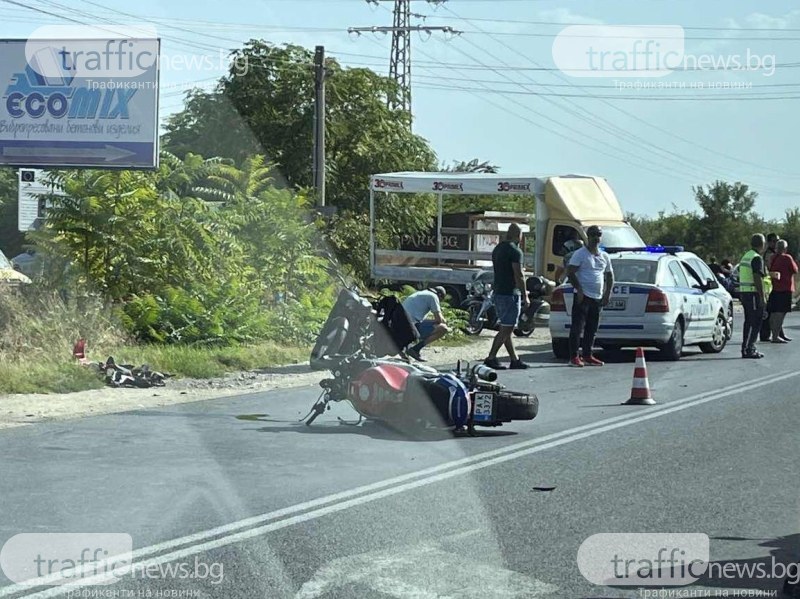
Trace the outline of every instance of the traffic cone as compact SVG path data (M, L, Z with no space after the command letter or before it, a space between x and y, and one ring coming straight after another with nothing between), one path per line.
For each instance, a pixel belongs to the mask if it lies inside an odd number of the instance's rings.
M652 397L649 385L647 371L645 361L644 351L642 347L637 347L636 360L630 399L622 405L654 405L656 403Z

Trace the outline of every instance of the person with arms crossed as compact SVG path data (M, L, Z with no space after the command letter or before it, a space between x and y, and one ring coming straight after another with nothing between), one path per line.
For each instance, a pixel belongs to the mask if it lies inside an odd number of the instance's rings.
M576 250L571 259L567 271L567 277L574 290L569 343L570 347L570 366L579 367L588 366L602 366L603 362L592 355L592 349L599 322L601 308L608 304L614 279L610 256L599 248L602 232L600 226L592 225L587 230L588 244L584 247ZM579 343L582 350L582 357L579 351ZM581 333L583 333L583 339L581 344Z

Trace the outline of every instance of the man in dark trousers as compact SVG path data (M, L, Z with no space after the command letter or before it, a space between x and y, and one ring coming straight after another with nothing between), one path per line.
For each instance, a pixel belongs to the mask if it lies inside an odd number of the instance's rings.
M751 239L751 249L742 256L739 265L739 282L740 300L744 309L744 321L742 351L742 358L763 358L763 354L757 351L756 346L764 316L766 300L764 289L764 280L766 273L763 257L766 247L765 237L761 234L754 234Z
M763 254L764 266L764 272L768 274L772 270L771 265L773 259L777 253L777 243L779 238L776 233L769 233L766 238L766 249ZM769 304L767 303L766 309L767 311L767 316L762 322L760 330L760 342L769 342L771 337L771 331L769 323L770 316L769 309ZM765 291L766 300L768 302L771 289L771 281L767 280L768 287Z
M570 366L578 367L589 366L602 366L603 362L592 355L592 349L599 322L601 308L608 304L614 280L610 257L599 248L603 232L599 226L593 225L587 229L588 244L574 252L567 271L567 276L575 291L572 307L569 344L570 348ZM582 349L582 357L579 351L579 343ZM581 332L584 337L581 344Z
M518 224L511 222L506 235L506 239L497 245L492 254L494 277L493 289L494 293L493 298L500 327L488 356L484 361L485 365L495 369L505 369L496 357L501 347L505 346L511 360L510 369L525 369L529 366L520 360L516 353L512 338L513 331L516 326L523 306L528 308L529 300L522 271L523 253L519 247L522 233Z

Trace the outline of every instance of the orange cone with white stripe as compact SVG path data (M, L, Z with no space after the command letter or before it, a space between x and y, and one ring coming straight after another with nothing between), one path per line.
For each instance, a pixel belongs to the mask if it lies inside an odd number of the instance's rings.
M650 390L645 360L644 351L642 347L638 347L636 353L636 360L630 399L623 405L652 405L657 404L652 397Z

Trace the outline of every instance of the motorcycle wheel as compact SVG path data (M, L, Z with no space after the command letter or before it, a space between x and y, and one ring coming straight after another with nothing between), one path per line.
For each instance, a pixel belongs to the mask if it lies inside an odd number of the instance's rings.
M327 356L335 355L341 348L348 333L349 328L347 319L343 317L339 317L333 319L326 323L319 335L311 354L311 364L313 365L321 359Z
M477 318L481 308L480 304L475 303L469 306L467 310L469 315L465 329L466 334L472 336L479 335L482 331L484 327L484 321Z
M504 390L497 393L498 403L498 409L497 414L498 420L504 421L523 420L533 420L538 414L539 403L537 395Z

